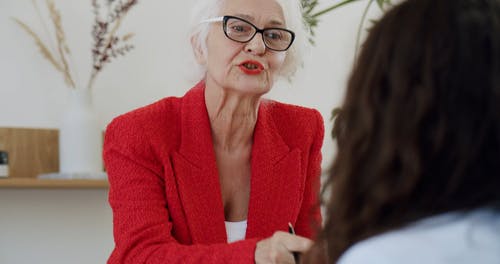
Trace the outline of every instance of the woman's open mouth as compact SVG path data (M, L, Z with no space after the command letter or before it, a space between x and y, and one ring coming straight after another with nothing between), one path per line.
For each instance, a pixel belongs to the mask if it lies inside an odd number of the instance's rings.
M241 63L239 66L239 67L243 73L244 72L245 74L254 75L260 74L264 69L263 65L260 63L256 61L249 60Z

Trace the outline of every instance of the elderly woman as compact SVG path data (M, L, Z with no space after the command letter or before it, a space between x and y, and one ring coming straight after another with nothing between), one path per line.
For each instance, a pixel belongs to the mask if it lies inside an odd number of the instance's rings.
M270 91L276 78L281 76L290 77L299 63L301 45L306 41L299 2L290 0L203 0L197 13L198 20L191 36L195 59L204 70L203 79L181 98L167 98L114 119L107 129L104 150L104 156L110 183L109 201L113 210L115 247L108 263L294 263L294 253L304 252L309 248L314 231L321 221L317 199L318 195L323 127L322 119L318 111L262 99L263 95ZM289 222L295 227L296 235L286 233Z

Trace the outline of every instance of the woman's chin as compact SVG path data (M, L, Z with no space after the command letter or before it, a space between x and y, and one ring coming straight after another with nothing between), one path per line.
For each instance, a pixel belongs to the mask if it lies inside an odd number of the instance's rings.
M235 89L242 92L253 94L264 94L270 91L272 85L268 78L264 75L258 76L252 75L254 76L243 76L242 78L238 78L238 80L235 84L234 89Z
M262 95L268 93L270 89L270 87L267 83L265 84L261 82L259 83L254 83L246 82L239 85L235 86L234 90L235 90L243 94L252 95Z

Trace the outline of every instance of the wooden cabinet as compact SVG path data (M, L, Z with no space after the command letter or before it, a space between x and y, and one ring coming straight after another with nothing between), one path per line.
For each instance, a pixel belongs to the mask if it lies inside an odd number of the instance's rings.
M59 168L58 134L58 130L54 129L14 128L0 128L0 150L8 151L9 157L9 178L0 178L0 188L108 188L107 180L79 179L37 179L38 174L57 172Z

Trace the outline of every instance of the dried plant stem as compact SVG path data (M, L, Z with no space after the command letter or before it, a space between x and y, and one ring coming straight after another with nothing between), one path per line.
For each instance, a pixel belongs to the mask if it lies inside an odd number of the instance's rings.
M93 27L92 34L94 41L94 45L92 51L93 64L89 79L86 88L90 90L95 82L96 77L105 64L109 63L112 59L125 54L134 47L126 42L133 36L132 32L121 37L117 37L117 32L121 25L123 16L128 12L131 7L137 3L137 0L122 0L118 1L112 0L106 0L108 7L108 16L106 20L100 20L99 13L100 6L97 0L92 0L93 11L95 15L95 23ZM66 84L71 88L76 89L76 85L74 77L78 77L76 71L72 72L70 65L74 65L67 43L65 33L62 26L61 13L57 10L53 0L45 0L55 32L55 44L49 48L35 32L27 25L21 21L15 18L12 19L34 39L42 54L58 71L62 73ZM46 25L41 17L41 13L35 0L31 0L34 6L40 19L45 32L49 35L49 44L54 44ZM113 9L109 8L113 5Z
M133 33L129 33L125 35L122 37L123 42L124 41L125 42L132 38L132 36L133 38L135 34Z
M61 18L60 14L57 10L53 1L51 0L46 0L46 4L47 4L54 27L56 31L57 48L61 61L63 68L63 72L66 84L73 88L76 87L74 82L70 73L69 65L66 58L66 53L69 54L69 49L66 44L66 40L64 32L61 23Z
M123 17L119 17L113 27L109 34L109 36L104 46L104 50L103 53L106 54L107 50L111 48L111 45L115 37L115 35L117 31L121 24L122 18ZM91 87L92 87L98 72L100 71L95 68L93 68L89 80L87 87L87 89L91 89Z
M63 72L63 68L55 58L51 52L36 33L35 32L31 30L31 28L21 21L15 18L11 18L33 38L36 44L39 48L41 53L58 71Z
M41 25L42 25L43 28L48 40L49 47L51 52L55 53L56 52L55 45L53 41L50 37L50 34L47 26L44 20L45 19L42 19L41 13L39 8L38 5L35 0L32 0L32 3L34 7Z
M49 32L47 29L46 23L45 23L40 14L40 13L37 3L36 5L36 0L32 0L34 5L36 9L41 22L47 35L50 36ZM68 68L69 76L73 76L73 83L79 83L78 72L79 71L74 70L75 66L74 68L73 66L73 71L71 71L71 68ZM72 59L72 56L67 56L69 66L70 65L76 65ZM65 42L65 48L68 54L70 53L66 41ZM55 46L51 40L50 42L52 50L53 51L57 49L53 48ZM49 38L49 39L53 40L50 38ZM56 51L59 52L59 50ZM62 26L61 29L62 31Z
M93 85L93 84L95 81L96 76L98 72L95 68L93 68L87 85L87 89L89 89L90 90Z

